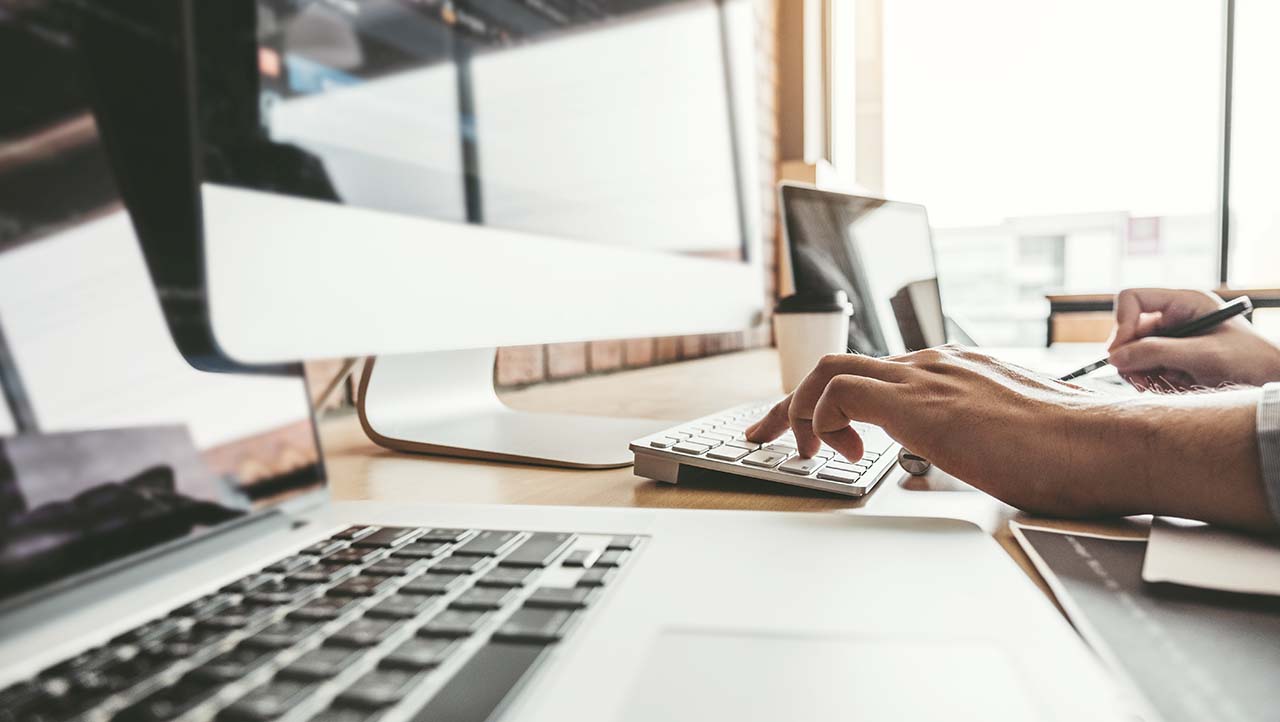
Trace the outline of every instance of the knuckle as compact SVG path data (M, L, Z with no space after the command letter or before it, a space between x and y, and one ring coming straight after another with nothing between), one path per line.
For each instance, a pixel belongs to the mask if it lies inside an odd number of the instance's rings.
M824 371L828 371L838 366L845 357L845 354L831 353L823 355L818 362L816 368Z

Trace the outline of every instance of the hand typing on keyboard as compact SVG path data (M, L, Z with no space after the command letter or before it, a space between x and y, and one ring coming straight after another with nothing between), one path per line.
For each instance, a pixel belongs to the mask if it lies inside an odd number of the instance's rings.
M766 444L791 429L801 457L814 456L823 442L850 459L859 459L864 444L850 422L859 421L878 425L903 446L933 462L938 467L1019 508L1054 515L1163 513L1253 528L1268 528L1267 506L1259 481L1257 452L1239 452L1251 443L1258 393L1245 390L1183 396L1118 397L1095 393L1003 362L976 351L953 347L942 347L881 359L855 355L827 355L795 391L744 432L749 441Z

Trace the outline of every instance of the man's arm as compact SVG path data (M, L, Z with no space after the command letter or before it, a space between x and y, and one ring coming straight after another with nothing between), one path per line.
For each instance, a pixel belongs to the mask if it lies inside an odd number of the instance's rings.
M880 425L895 439L948 472L1014 506L1037 513L1066 516L1108 516L1153 513L1192 518L1250 530L1274 530L1279 525L1263 488L1257 418L1261 389L1169 395L1153 394L1121 399L1091 392L996 360L972 350L943 347L885 359L848 355L827 356L793 393L746 433L755 442L769 441L792 427L802 454L813 455L821 440L852 459L860 457L863 444L849 424L853 419Z

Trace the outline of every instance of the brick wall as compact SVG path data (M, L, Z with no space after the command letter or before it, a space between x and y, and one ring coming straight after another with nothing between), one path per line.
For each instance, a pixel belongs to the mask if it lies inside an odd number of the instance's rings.
M755 328L729 333L694 336L565 343L501 348L498 353L495 375L497 385L505 387L520 386L593 374L666 363L767 345L771 342L770 327L766 324ZM761 280L771 298L776 293L777 217L775 186L778 166L777 81L777 15L779 0L754 0L757 26L757 93L759 104L757 136L758 140L762 209L764 276Z

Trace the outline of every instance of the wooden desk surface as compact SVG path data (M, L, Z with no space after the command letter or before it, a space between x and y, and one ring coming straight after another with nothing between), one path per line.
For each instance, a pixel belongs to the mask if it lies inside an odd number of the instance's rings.
M1067 522L1030 517L936 470L920 480L893 471L868 498L854 499L746 479L668 485L635 476L630 468L599 471L582 471L403 454L382 449L366 439L354 416L344 415L323 420L321 432L332 493L336 499L437 503L478 503L756 510L803 512L838 511L855 514L944 516L969 520L991 533L1047 594L1048 589L1008 531L1009 519L1078 530L1146 535L1141 521ZM776 352L769 348L534 387L505 394L504 400L517 409L684 421L738 404L781 395ZM1057 363L1071 367L1078 352ZM1018 357L1019 363L1035 366L1035 358Z

